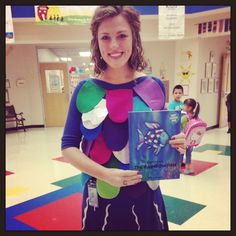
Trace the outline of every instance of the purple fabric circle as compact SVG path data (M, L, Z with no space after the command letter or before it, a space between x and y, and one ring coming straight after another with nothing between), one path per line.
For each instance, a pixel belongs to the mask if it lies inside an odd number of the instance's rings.
M85 155L89 156L89 153L91 149L93 142L93 140L89 140L83 139L82 144L82 150Z
M121 187L123 188L123 192L124 190L129 196L133 198L137 198L139 197L146 192L149 188L146 182L140 182L140 183L126 187Z
M154 110L158 110L162 109L165 103L165 97L162 90L160 86L154 79L150 78L147 79L138 84L133 88L135 92L139 95L148 106Z
M84 127L82 121L80 124L80 129L85 138L85 139L89 140L93 140L97 138L96 137L100 134L98 133L101 133L102 128L102 124L100 124L97 128L93 129L87 129Z
M105 142L109 148L113 151L119 151L123 149L126 145L128 141L128 120L122 123L116 123L114 122L107 116L103 124L103 133Z

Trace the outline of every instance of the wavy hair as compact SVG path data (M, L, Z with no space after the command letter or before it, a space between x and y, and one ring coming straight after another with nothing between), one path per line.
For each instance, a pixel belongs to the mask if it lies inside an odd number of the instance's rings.
M92 55L92 61L95 65L94 69L94 73L98 75L102 73L102 71L106 70L107 66L106 62L102 59L98 43L98 29L101 23L106 19L120 15L122 15L126 19L129 24L131 28L132 34L132 53L128 61L129 67L134 70L141 71L148 65L144 58L144 54L140 36L140 16L138 12L132 7L128 6L101 6L96 9L92 19L90 29L92 33L92 38L90 46L91 51Z

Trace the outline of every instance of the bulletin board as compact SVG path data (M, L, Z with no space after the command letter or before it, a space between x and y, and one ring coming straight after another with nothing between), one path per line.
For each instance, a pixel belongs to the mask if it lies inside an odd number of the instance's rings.
M166 94L166 101L168 104L169 100L169 80L162 80L163 84L164 83Z

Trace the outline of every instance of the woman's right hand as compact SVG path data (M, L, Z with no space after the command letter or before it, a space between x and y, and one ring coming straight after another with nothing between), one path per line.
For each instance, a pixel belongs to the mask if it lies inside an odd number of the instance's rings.
M106 168L106 171L104 181L113 186L120 187L128 186L137 184L137 183L141 182L142 178L142 176L138 171L132 170L124 170L112 168Z

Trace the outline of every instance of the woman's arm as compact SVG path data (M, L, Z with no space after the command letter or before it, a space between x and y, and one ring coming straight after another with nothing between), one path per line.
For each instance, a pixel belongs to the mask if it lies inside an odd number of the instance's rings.
M63 149L62 152L63 157L67 160L75 167L79 170L89 175L102 180L106 180L107 175L106 170L107 172L107 168L95 162L88 157L81 151L77 148L75 147L71 147L69 148Z
M88 157L76 147L71 147L62 150L63 157L68 160L71 164L79 170L89 175L102 180L110 184L110 185L119 187L137 184L137 183L141 182L143 176L139 174L138 171L132 170L124 170L112 168L107 168L95 162Z

